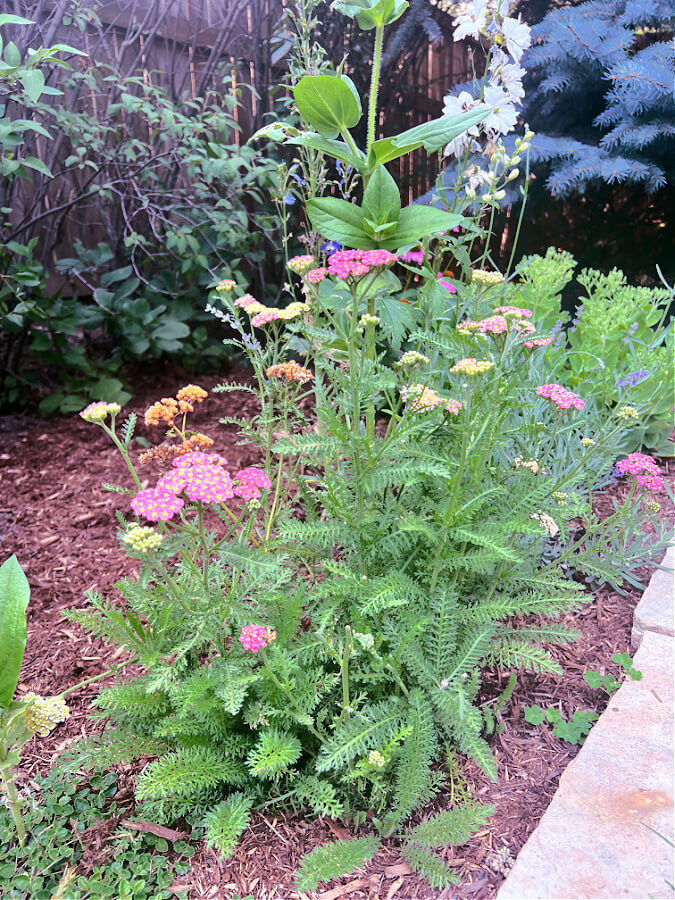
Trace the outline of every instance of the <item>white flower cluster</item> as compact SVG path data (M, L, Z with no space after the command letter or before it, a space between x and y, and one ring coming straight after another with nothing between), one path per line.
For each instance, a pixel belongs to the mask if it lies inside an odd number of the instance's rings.
M518 116L517 108L524 96L522 81L525 71L519 64L523 53L531 44L530 27L519 19L508 17L509 0L493 3L480 0L459 4L460 10L454 21L455 27L453 39L457 41L470 37L478 40L482 35L489 39L492 45L486 80L475 80L473 94L466 91L445 96L444 115L455 116L485 104L492 110L480 124L472 127L447 145L444 154L459 158L469 149L479 150L475 140L483 133L494 145L500 136L511 131L516 124ZM473 172L475 184L470 186L474 191L480 182L478 172ZM485 173L485 181L489 180L490 173ZM521 145L520 151L527 147Z

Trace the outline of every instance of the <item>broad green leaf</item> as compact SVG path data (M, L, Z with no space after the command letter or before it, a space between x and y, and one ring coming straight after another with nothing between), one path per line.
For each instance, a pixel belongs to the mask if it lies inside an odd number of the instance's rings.
M394 143L392 137L374 141L371 147L369 163L371 165L383 164L407 154L420 147L421 143L414 143L404 146L400 146Z
M301 115L322 137L335 138L342 132L356 126L361 116L361 102L353 83L346 76L330 75L319 75L315 76L304 76L293 89L295 100Z
M49 168L40 160L34 157L26 157L21 160L21 164L26 167L30 168L43 174L49 177L53 177Z
M25 575L14 554L0 568L0 665L0 708L7 707L12 700L18 680L26 643L26 611L30 596L30 588Z
M14 42L10 42L5 46L4 59L5 63L11 67L17 68L21 63L21 54L18 48Z
M380 225L397 221L401 210L400 193L397 183L383 165L378 165L374 170L369 179L363 197L362 208L364 216Z
M306 210L313 228L329 240L334 240L347 246L359 249L373 249L378 245L363 230L363 211L357 206L339 198L325 197L310 199L306 205Z
M378 26L383 26L394 23L405 12L409 5L408 0L338 0L333 5L334 9L351 18L356 18L360 29L369 30Z
M20 16L9 14L0 14L0 27L7 25L23 25L34 24L34 20L29 20Z
M365 161L364 157L358 157L353 154L346 143L334 139L322 138L320 135L312 133L304 133L292 138L287 141L288 144L306 146L326 153L334 158L338 159L352 167L360 171L364 166Z
M393 251L410 244L418 243L425 237L434 233L446 231L456 226L464 221L462 216L432 207L419 205L413 205L402 209L397 228L391 237L381 243L382 248Z
M414 148L422 146L429 152L437 151L471 127L478 124L490 114L490 107L484 105L457 116L444 116L409 129L389 139L392 145L402 148Z
M33 102L37 102L44 89L45 83L45 79L43 73L38 69L32 69L25 72L21 75L21 81L26 93Z

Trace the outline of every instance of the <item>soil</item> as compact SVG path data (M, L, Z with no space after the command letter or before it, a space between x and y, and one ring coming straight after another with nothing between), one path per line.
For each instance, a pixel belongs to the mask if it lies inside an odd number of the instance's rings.
M116 535L115 509L127 508L128 496L103 491L102 483L127 484L128 476L122 459L102 431L76 417L46 419L11 416L0 418L0 562L15 552L33 589L28 612L28 642L18 689L51 695L105 671L117 662L104 645L61 616L62 608L84 606L86 590L95 590L114 598L114 583L138 564L123 557ZM554 737L546 725L531 726L523 720L526 705L556 706L569 720L576 709L602 709L606 701L581 678L586 669L619 674L611 655L629 651L633 611L643 591L627 585L622 595L605 586L595 590L592 601L564 620L582 633L574 644L553 649L564 670L564 677L522 675L501 717L502 732L490 739L499 767L499 781L493 785L472 762L460 761L460 771L472 795L496 808L487 826L463 846L449 849L444 856L461 881L450 891L433 891L410 872L393 842L387 843L360 873L334 881L315 894L321 900L406 900L410 898L493 899L509 867L550 803L561 774L579 749ZM256 813L235 854L224 863L201 845L192 859L191 870L173 885L191 900L251 895L258 900L301 898L294 887L293 874L302 856L320 843L349 834L343 826L328 819L305 821L289 816ZM85 686L67 697L72 715L46 738L35 739L22 753L21 777L29 780L46 770L61 750L99 726L88 719L89 706L105 680ZM234 428L218 424L222 415L250 416L257 402L251 394L227 393L213 395L195 412L194 425L217 441L213 448L226 456L232 469L255 463L255 450L237 444ZM143 411L158 398L172 395L193 378L175 370L138 377L136 393L128 408L140 414L138 433L154 444L158 438L142 422ZM597 496L597 513L610 512L612 498L626 489L619 482L610 493ZM507 682L506 673L494 672L485 677L486 689L495 695ZM240 377L242 372L229 372L226 378L204 377L196 380L205 388ZM434 809L452 802L447 792L434 799ZM645 585L654 569L646 566L638 573ZM106 842L99 834L91 845L104 851ZM662 514L673 518L673 506L666 502ZM675 463L663 462L672 481ZM87 854L87 865L96 865L96 852ZM134 769L119 772L131 783ZM147 469L149 483L156 473Z

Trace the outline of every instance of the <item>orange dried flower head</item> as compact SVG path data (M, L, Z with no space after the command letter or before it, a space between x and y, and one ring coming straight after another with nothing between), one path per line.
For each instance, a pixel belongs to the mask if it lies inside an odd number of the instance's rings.
M266 373L268 377L278 379L284 379L289 382L304 384L312 380L314 376L310 370L301 366L296 361L290 361L285 363L272 366L267 369Z
M163 398L151 406L145 413L145 423L149 426L159 425L162 420L170 424L178 413L178 404L174 398Z
M177 397L178 401L186 401L189 403L201 403L208 396L208 392L196 385L190 384L178 390Z
M201 433L196 433L185 440L177 450L177 455L184 455L194 451L207 449L213 445L214 441L209 437Z

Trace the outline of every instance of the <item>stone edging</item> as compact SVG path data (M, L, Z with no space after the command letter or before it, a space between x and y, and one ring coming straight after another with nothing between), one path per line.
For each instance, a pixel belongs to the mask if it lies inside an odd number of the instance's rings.
M589 734L578 756L567 767L547 811L521 851L514 866L497 895L497 900L598 900L602 898L673 899L673 849L664 838L673 841L673 794L674 772L673 747L673 669L674 651L673 572L656 570L635 611L632 641L635 668L643 673L642 681L625 681ZM675 547L669 549L661 565L669 569L675 569Z

